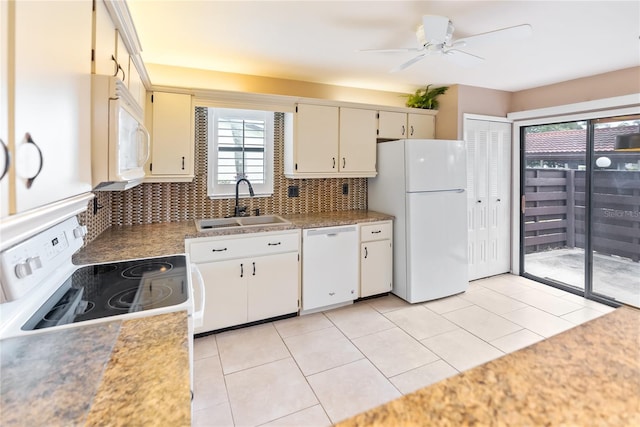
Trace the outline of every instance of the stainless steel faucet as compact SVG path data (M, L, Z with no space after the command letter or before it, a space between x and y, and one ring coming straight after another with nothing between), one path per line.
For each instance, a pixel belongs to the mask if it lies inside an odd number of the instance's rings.
M235 188L235 202L234 215L235 217L242 216L246 216L246 206L239 207L239 184L243 181L247 183L249 190L250 196L254 198L254 191L251 184L247 178L241 178L237 180Z

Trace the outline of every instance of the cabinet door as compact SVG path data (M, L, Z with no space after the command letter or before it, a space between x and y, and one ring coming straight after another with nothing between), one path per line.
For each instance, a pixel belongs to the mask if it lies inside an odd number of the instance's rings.
M141 79L140 75L137 70L133 61L130 61L129 68L129 90L138 104L142 109L144 114L146 100L146 90Z
M375 172L376 166L376 111L370 110L347 108L340 108L339 143L339 170L342 172Z
M9 64L8 58L9 44L9 35L8 2L2 1L0 4L0 151L0 176L3 176L0 180L0 219L9 215L9 170L11 167L11 158L8 148L8 115L9 107L8 102L9 82L8 78Z
M398 112L379 111L378 128L378 138L393 139L402 139L407 138L407 114Z
M296 108L295 125L294 172L302 173L313 172L338 172L338 165L339 111L338 107L300 104Z
M9 85L13 84L13 97L9 99L9 116L14 120L7 125L14 130L13 142L15 149L12 159L15 163L15 212L21 212L86 192L91 190L90 126L91 120L91 56L92 2L39 2L19 1L10 3L15 10L14 37L8 41L13 43L15 73L9 77Z
M94 1L95 8L94 40L94 62L93 73L101 75L114 75L116 72L116 64L114 59L116 55L117 32L106 7L103 1Z
M248 271L247 260L232 260L199 264L197 265L204 279L206 296L202 328L196 328L195 332L200 333L245 323L247 322L247 282L246 277ZM196 308L200 302L196 301Z
M120 33L116 31L117 35L116 42L116 59L118 64L120 68L118 76L122 79L126 86L129 88L129 71L130 55L127 49L123 39Z
M291 252L282 254L253 258L248 266L247 274L248 280L248 318L249 322L297 312L299 296L298 252Z
M408 137L412 139L435 139L435 117L430 115L408 113Z
M392 249L391 240L380 240L378 241L366 242L361 244L361 251L360 260L361 264L360 287L360 297L364 297L392 291Z
M152 150L150 172L152 176L161 175L180 176L193 175L193 155L194 149L193 130L193 115L191 99L191 95L155 92L152 99Z

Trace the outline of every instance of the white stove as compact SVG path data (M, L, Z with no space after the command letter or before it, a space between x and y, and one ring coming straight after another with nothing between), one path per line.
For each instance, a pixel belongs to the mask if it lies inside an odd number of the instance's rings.
M201 321L202 307L195 313L191 272L200 277L190 266L187 255L183 254L79 266L74 265L71 260L72 255L82 247L86 228L79 225L76 217L72 217L33 237L0 253L0 279L5 302L0 305L0 338L44 332L57 328L67 328L113 320L148 316L183 310L187 310L189 315L189 332L192 337L194 320ZM204 292L202 283L199 279L199 292Z

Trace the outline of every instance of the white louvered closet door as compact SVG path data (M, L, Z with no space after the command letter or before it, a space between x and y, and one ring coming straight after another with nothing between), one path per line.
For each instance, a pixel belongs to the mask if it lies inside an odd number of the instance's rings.
M511 177L510 159L511 147L511 123L466 118L465 123L465 139L468 151L467 177L468 207L468 231L469 281L510 271L510 199Z

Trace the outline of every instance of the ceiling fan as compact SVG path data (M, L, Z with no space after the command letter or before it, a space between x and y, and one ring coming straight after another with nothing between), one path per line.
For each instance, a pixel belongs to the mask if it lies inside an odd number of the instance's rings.
M405 69L428 56L437 55L444 55L449 59L463 66L471 66L483 61L482 57L460 50L461 48L487 42L496 42L502 40L512 40L525 38L532 34L532 28L529 24L525 24L499 29L454 40L453 38L454 28L453 24L447 17L432 15L423 15L421 24L416 31L416 38L420 47L414 48L386 49L372 49L360 50L360 52L379 52L384 53L407 52L418 52L417 56L393 68L390 72L397 72Z

